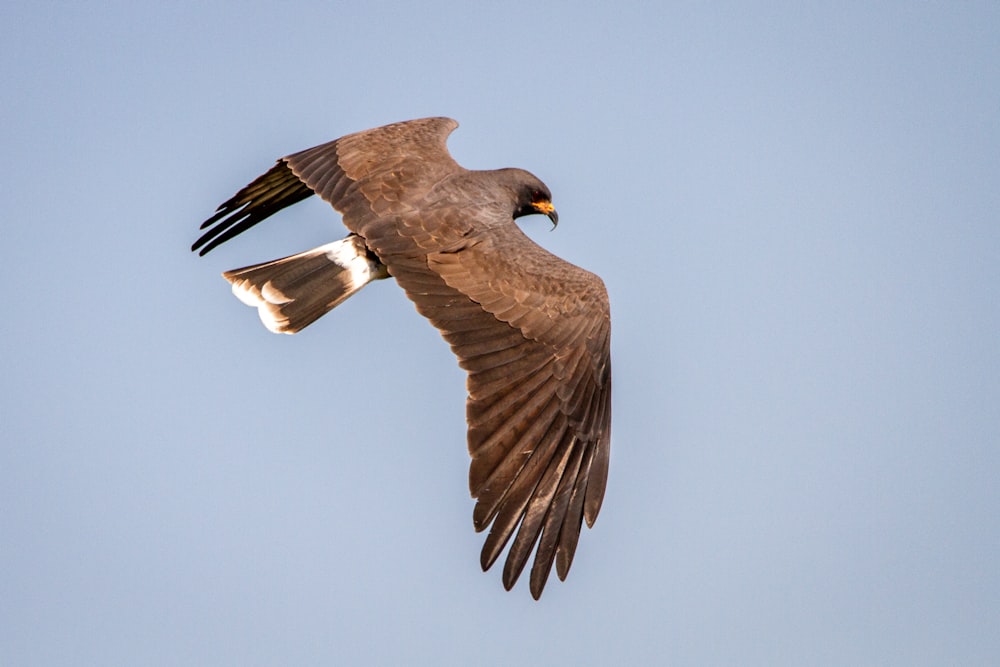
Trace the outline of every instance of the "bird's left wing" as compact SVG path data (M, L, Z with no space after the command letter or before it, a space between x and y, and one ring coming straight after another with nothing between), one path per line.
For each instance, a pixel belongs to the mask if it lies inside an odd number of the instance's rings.
M200 225L205 231L192 247L202 255L281 210L317 193L346 217L373 219L384 213L398 209L402 200L414 198L448 175L462 170L449 154L446 145L448 136L459 124L450 118L437 117L406 121L347 135L335 140L282 158L267 172L254 180L221 205L213 216Z

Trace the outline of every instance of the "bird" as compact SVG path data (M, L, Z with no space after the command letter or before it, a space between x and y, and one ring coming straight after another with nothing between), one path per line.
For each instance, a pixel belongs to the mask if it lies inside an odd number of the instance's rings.
M262 322L272 333L297 333L375 280L394 279L423 316L437 328L467 373L467 443L470 456L469 487L474 500L473 524L477 533L489 528L480 556L482 570L487 572L510 543L502 573L504 589L511 590L534 552L529 587L532 597L539 600L554 563L558 577L564 581L573 561L584 521L592 528L606 493L610 455L611 403L610 304L602 278L552 254L527 237L515 220L533 214L547 215L554 229L559 221L548 186L524 169L467 170L450 156L446 140L459 123L446 117L405 121L362 131L286 156L222 204L200 227L204 232L191 248L202 255L287 207L316 194L341 214L347 237L288 257L223 272L237 298L256 309Z

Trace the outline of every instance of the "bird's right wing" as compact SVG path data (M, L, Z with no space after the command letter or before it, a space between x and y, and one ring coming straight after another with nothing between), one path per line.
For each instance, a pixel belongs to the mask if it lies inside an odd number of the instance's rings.
M473 517L477 531L491 527L480 557L484 570L491 566L510 542L503 573L504 587L511 588L535 550L529 585L533 597L540 597L553 563L561 580L568 574L584 520L591 526L596 519L605 493L609 462L611 405L610 314L606 289L598 277L555 257L526 237L512 221L497 234L462 235L467 226L457 218L449 222L433 219L449 212L442 210L415 215L410 225L398 217L392 232L384 238L372 235L365 239L422 314L439 329L467 373L468 444L471 457L469 488L477 501ZM420 247L437 243L444 244L438 251Z

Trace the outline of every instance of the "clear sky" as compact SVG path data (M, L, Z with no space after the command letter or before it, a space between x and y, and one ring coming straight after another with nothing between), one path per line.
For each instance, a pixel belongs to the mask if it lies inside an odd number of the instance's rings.
M996 664L1000 650L1000 10L995 2L807 3L539 3L7 2L0 9L1 275L5 295L0 340L0 663L4 665L606 664L885 665ZM481 574L467 486L463 374L438 335L391 282L377 283L296 337L271 335L230 293L221 271L301 251L345 234L336 214L320 202L304 202L200 259L188 251L202 219L279 157L360 129L426 115L450 115L462 123L449 142L457 161L470 168L524 166L549 184L562 221L554 233L544 218L526 218L523 227L549 250L603 276L612 299L615 394L610 481L601 517L583 536L568 582L550 581L541 602L531 601L525 581L504 593L498 571Z

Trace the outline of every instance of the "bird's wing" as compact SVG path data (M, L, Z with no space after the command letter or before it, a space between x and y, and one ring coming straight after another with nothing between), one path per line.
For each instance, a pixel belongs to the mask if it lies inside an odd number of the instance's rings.
M404 183L411 196L428 189L447 175L462 170L449 154L446 144L447 136L459 125L453 119L439 117L407 121L353 134L280 159L270 170L253 181L220 206L200 227L206 231L191 247L202 255L281 210L316 193L344 214L354 207L372 208L377 213L389 211L400 196L399 188ZM290 166L293 162L310 165L303 174Z
M513 535L503 574L504 586L512 587L537 542L538 546L530 578L531 593L539 598L554 560L560 579L566 578L584 519L593 526L605 492L610 448L610 317L606 289L598 277L565 262L538 247L513 224L503 234L472 239L467 246L427 254L426 259L392 256L383 260L418 308L442 333L468 374L467 389L468 442L471 456L470 489L476 499L474 526L480 531L493 522L480 558L484 569L490 567Z

